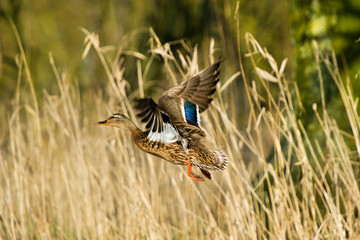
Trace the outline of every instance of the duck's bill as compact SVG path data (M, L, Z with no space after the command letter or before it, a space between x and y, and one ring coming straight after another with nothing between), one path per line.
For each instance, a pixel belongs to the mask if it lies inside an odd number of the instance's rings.
M108 121L106 120L98 122L97 121L97 125L109 125Z

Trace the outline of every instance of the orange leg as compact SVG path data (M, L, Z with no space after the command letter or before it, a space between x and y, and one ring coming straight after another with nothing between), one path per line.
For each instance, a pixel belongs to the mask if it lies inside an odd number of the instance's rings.
M205 181L203 180L205 179L200 176L191 172L191 164L189 160L187 160L188 168L187 172L188 176L194 180L199 181Z

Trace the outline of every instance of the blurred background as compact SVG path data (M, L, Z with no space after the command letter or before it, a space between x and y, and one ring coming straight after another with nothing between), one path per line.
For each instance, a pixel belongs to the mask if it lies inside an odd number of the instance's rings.
M279 64L285 58L289 59L286 70L287 78L297 83L303 104L299 109L304 124L309 131L316 135L317 129L311 109L312 103L320 103L320 91L317 71L313 54L312 40L316 40L323 55L331 54L333 49L338 57L339 67L343 75L356 80L351 84L356 95L360 90L360 82L357 75L360 68L360 43L356 41L360 38L360 1L354 0L339 1L335 0L294 0L214 1L197 0L185 1L151 0L147 1L137 0L107 0L101 1L79 0L74 1L22 0L1 0L0 5L0 85L1 115L5 116L14 101L18 78L17 58L19 51L14 32L10 24L10 18L14 21L27 57L37 95L41 96L43 88L50 92L57 90L57 85L49 60L49 52L53 54L57 66L71 76L78 84L83 97L88 96L102 89L107 83L103 68L92 50L83 61L81 57L84 50L84 33L80 31L80 27L99 34L101 44L116 47L126 42L128 49L140 52L149 58L149 28L152 27L162 43L183 40L191 47L198 45L200 66L204 67L209 64L208 54L211 38L215 40L216 56L226 58L225 66L226 72L223 78L228 77L240 69L237 49L237 33L240 37L241 50L246 52L244 37L245 32L250 32L269 52ZM340 120L344 117L337 89L326 70L323 75L326 104L330 112ZM127 56L124 63L126 70L123 76L130 84L132 90L137 88L136 58ZM161 70L161 58L156 58L149 74L149 80L160 86L166 76ZM243 81L240 76L233 85L239 90L239 101L246 102L243 90ZM247 119L246 103L243 110L240 105L236 118L241 126ZM254 71L248 67L247 58L243 60L249 82L256 78ZM184 51L179 44L173 44L172 50ZM25 81L20 81L20 87L26 92L27 85ZM154 88L144 89L148 95ZM339 126L345 128L349 126Z

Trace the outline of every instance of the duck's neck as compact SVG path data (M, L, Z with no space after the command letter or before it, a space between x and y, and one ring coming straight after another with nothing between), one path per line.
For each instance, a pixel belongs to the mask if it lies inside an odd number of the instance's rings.
M142 139L146 138L146 134L141 130L140 130L130 119L126 125L126 129L130 131L131 132L131 136L133 140L134 143L141 149L145 151L140 143L142 140Z
M117 126L120 128L127 130L129 130L131 133L141 131L130 119L126 119L128 120L124 122L123 123L121 126Z

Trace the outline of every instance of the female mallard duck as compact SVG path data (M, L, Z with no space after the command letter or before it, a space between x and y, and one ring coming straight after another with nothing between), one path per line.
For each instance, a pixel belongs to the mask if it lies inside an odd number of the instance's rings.
M201 141L206 135L200 126L200 113L207 109L212 100L211 96L216 90L216 85L219 80L219 67L222 60L220 60L193 77L170 89L161 95L157 104L150 98L139 99L135 100L135 109L139 111L137 115L146 126L147 131L142 131L128 118L124 115L119 113L114 114L107 119L98 123L98 125L108 125L125 129L130 131L134 142L140 149L144 151L164 159L174 164L183 165L188 165L187 173L192 179L203 182L204 178L191 172L191 165L199 167L203 175L211 180L211 174L207 171L217 171L224 170L228 162L226 154L220 151L212 149L208 149Z

